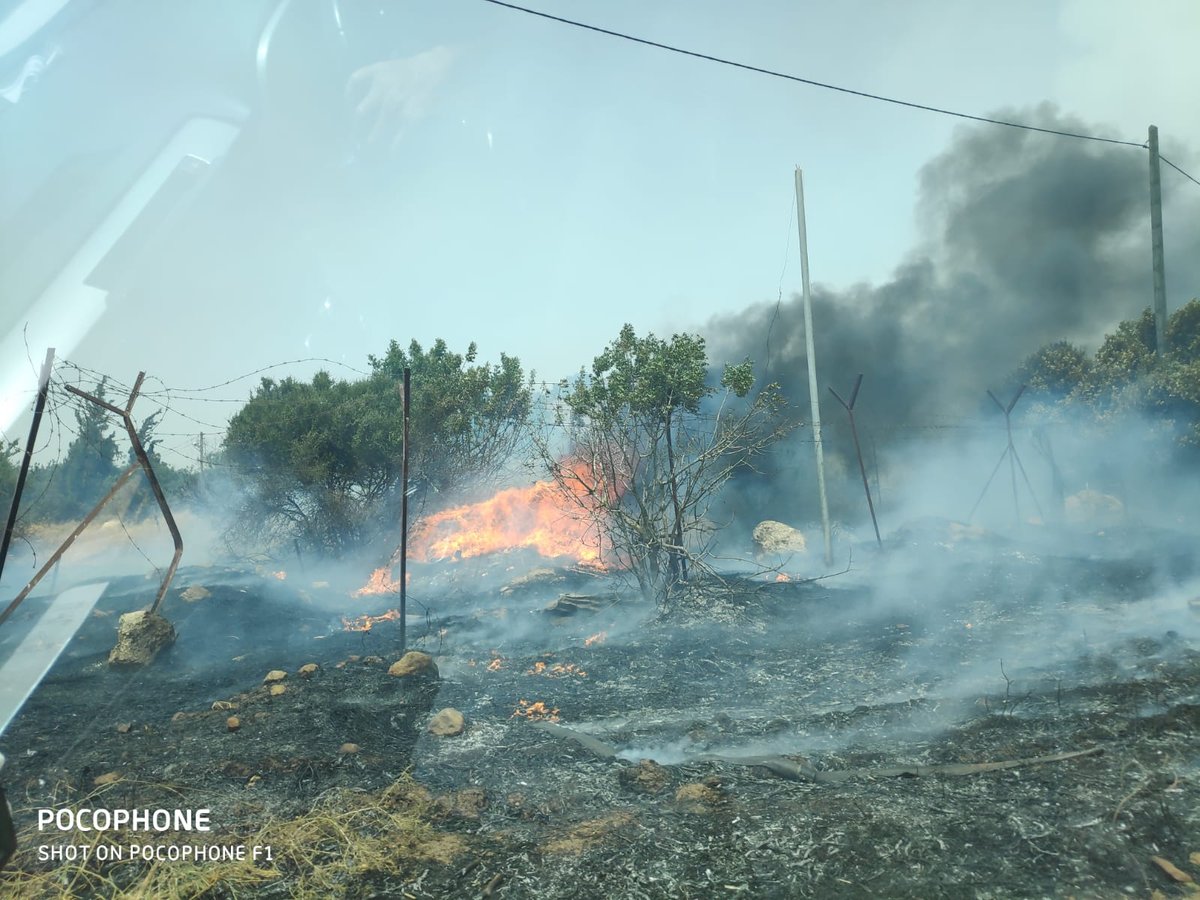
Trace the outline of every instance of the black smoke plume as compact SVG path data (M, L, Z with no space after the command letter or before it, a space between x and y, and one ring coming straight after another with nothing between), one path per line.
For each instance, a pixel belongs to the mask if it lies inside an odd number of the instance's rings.
M863 503L842 410L827 390L831 386L845 397L858 373L866 375L855 412L866 435L868 463L907 438L1001 417L984 391L1007 392L1010 375L1027 356L1046 343L1064 339L1092 349L1119 320L1136 318L1152 302L1147 154L1132 147L1082 141L998 126L973 126L959 131L946 151L926 164L919 174L919 242L887 282L836 290L817 284L813 293L818 378L833 464ZM766 379L779 382L804 419L808 419L808 391L802 301L797 295L784 303L759 303L737 314L712 320L706 330L715 359L751 358L765 366ZM1200 291L1200 189L1163 167L1169 312ZM1102 132L1044 106L1029 112L1005 111L1003 117L1065 131ZM756 516L795 517L793 499L775 489L756 490L743 478L740 488L752 491ZM767 479L784 467L807 467L812 448L807 445L776 455ZM811 441L811 432L801 429L798 442Z

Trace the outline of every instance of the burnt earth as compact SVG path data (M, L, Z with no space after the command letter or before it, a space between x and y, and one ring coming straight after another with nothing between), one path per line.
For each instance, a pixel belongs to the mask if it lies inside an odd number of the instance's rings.
M135 608L149 588L123 583L102 600L102 615L88 625L3 739L7 784L28 842L32 809L81 799L102 773L122 773L102 802L110 806L207 806L224 833L249 834L264 816L299 817L337 788L412 798L446 850L442 857L400 854L385 867L345 874L336 890L351 897L1031 897L1191 896L1157 858L1200 880L1200 624L1184 590L1151 562L1047 557L1006 544L946 552L937 567L864 582L853 574L812 584L727 581L699 586L666 617L624 595L614 607L559 617L544 614L546 596L455 595L452 607L424 597L431 614L419 628L410 623L410 645L434 655L441 680L408 683L385 674L400 654L393 622L360 636L331 627L328 607L271 582L204 576L211 597L165 609L180 637L151 668L129 674L101 665L117 612ZM1095 748L1095 755L972 774L894 775L885 770L1018 760ZM203 897L297 895L296 873L255 886L211 884ZM430 712L446 706L462 711L467 730L452 737L427 733ZM276 697L262 681L272 668L288 672ZM744 757L784 759L791 767L746 764ZM554 713L559 729L542 729L536 720ZM311 661L321 668L305 679L296 672ZM138 872L123 871L124 887L136 884ZM416 784L397 788L409 766ZM1176 562L1173 578L1193 577Z

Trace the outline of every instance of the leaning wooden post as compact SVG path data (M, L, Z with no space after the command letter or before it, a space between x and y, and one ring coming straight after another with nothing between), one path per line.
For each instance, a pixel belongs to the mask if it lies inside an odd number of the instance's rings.
M177 568L183 551L183 545L180 533L132 420L131 411L145 377L144 371L139 373L124 410L72 386L67 386L68 391L105 408L121 417L131 442L137 460L147 477L153 493L167 523L175 548L172 560L154 601L149 610L151 616L156 615Z
M78 537L96 517L103 508L128 481L141 465L135 462L126 469L106 494L80 522L4 611L0 613L0 625L9 617L37 585L51 568L55 566Z

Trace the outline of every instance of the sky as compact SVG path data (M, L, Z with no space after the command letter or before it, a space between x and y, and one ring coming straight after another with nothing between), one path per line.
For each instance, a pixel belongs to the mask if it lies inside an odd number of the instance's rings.
M266 6L224 0L199 8L169 1L150 14L130 0L74 1L73 16L42 55L52 60L1 118L4 215L25 202L24 187L51 176L46 151L126 160L196 111L237 123L238 135L186 217L145 254L67 359L128 385L140 369L150 376L145 412L166 401L175 411L160 425L178 462L192 456L197 432L213 434L258 382L237 377L272 365L269 375L307 377L321 365L349 378L390 340L478 344L481 360L509 353L550 382L578 371L628 322L658 334L700 330L716 353L760 354L757 342L736 340L739 324L801 289L792 170L803 167L810 274L816 287L848 304L887 288L931 242L955 250L929 200L955 205L944 184L983 191L988 179L965 176L955 157L1002 168L984 149L1010 146L1033 165L1065 138L1031 135L1016 144L1011 130L878 102L665 52L475 0L386 4L386 11L343 3L355 63L383 62L359 74L342 101L349 70L298 48L319 23L289 23L273 48L265 103L245 87ZM930 0L837 3L596 0L529 2L540 10L651 40L844 87L972 114L1039 123L1140 143L1156 123L1164 155L1200 178L1200 6L1189 0L1017 0L1001 4ZM1200 186L1163 167L1168 309L1200 294L1193 259ZM1131 318L1150 302L1148 199L1145 226L1121 238ZM87 216L66 203L45 240L14 251L0 275L28 299L19 264L56 238L66 246L86 231ZM1104 178L1146 180L1146 152L1106 146ZM1070 326L1072 339L1095 339L1121 314L1115 299ZM85 170L79 206L88 200L105 169ZM1002 205L970 207L987 216L1020 216ZM1015 241L1021 220L989 233ZM31 340L29 356L39 361L49 336ZM1128 279L1143 251L1145 284ZM1054 340L1054 320L1028 340ZM372 111L389 110L372 138ZM10 342L25 313L7 319ZM1082 194L1104 194L1103 179ZM971 330L969 314L953 327Z

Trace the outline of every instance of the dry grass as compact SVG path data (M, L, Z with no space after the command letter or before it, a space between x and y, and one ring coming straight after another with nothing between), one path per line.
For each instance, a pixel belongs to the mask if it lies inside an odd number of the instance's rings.
M286 882L288 895L304 900L344 896L356 878L373 873L402 876L421 863L449 863L466 848L461 838L435 831L427 820L429 796L406 776L381 792L372 793L338 789L321 796L308 814L287 820L269 822L250 834L240 835L212 833L199 842L196 835L148 835L134 842L128 832L92 832L75 846L88 847L87 860L40 862L38 849L50 846L34 828L21 834L21 848L0 878L0 895L23 900L96 896L134 900L158 898L196 898L218 889L218 896L236 896L252 893L252 889ZM225 861L155 861L129 858L133 843L168 845L200 844L245 847L244 858ZM112 853L122 851L122 861L96 862L96 848L102 844ZM254 860L253 847L270 848L270 860L263 854ZM95 794L76 805L85 807Z

